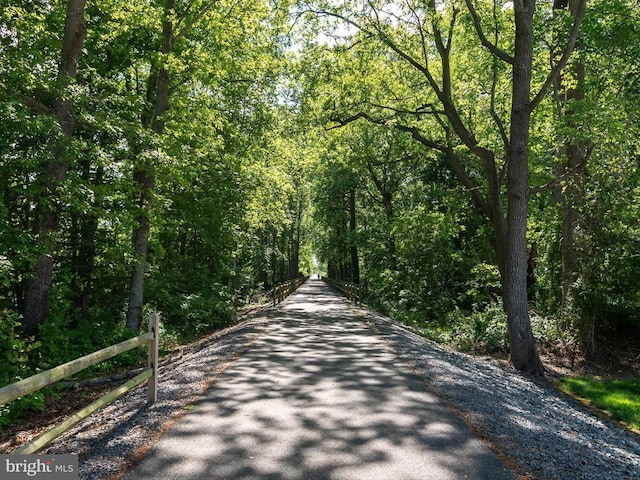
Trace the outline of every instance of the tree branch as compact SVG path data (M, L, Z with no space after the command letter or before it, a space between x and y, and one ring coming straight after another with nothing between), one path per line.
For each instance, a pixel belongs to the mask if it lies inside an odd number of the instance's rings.
M436 94L436 95L440 96L441 92L437 83L429 70L428 63L422 64L398 46L383 30L378 19L372 24L372 26L380 40L399 56L406 61L425 76L429 84ZM364 31L368 31L366 29L350 21L351 24ZM423 54L424 56L424 36L422 40ZM377 14L377 10L369 3L374 12ZM420 30L421 36L423 33L422 28Z
M477 186L471 179L464 169L453 149L450 145L443 145L428 139L415 127L410 127L402 125L394 125L395 129L411 133L413 138L423 145L444 153L448 163L454 174L470 194L474 202L478 207L488 218L492 218L492 211L489 204L482 194Z
M329 130L340 128L358 120L363 119L375 124L389 126L403 132L411 134L412 137L425 147L444 153L451 168L454 174L470 194L474 202L478 207L488 218L492 218L492 212L489 204L464 169L453 149L450 145L445 144L426 138L417 127L398 124L389 125L390 118L384 119L377 119L364 112L359 112L344 119L332 118L338 125L326 129Z
M497 65L495 64L496 60L494 60L493 73L492 84L491 88L490 109L490 113L497 127L504 146L504 150L506 153L509 149L509 140L505 126L497 112L495 106L495 101L497 81Z
M407 110L385 105L378 104L371 102L365 102L370 106L384 110L389 110L395 113L400 114L405 114L414 116L431 115L443 115L446 113L435 109L430 105L421 105L418 109L414 110Z
M498 58L494 56L492 64L492 84L491 89L490 112L492 117L498 128L504 146L505 158L508 157L507 153L509 149L510 142L508 136L505 126L495 107L496 92L498 81ZM493 5L494 37L495 44L498 44L498 24L497 1L494 0ZM502 172L506 171L505 167Z
M561 71L566 65L575 47L581 24L586 12L586 4L587 0L579 0L577 8L574 14L574 22L566 45L561 58L552 70L545 82L538 93L529 104L529 111L532 112L538 105L546 95L548 91Z
M497 58L509 64L513 65L514 61L513 57L499 48L488 40L483 31L481 23L478 15L473 4L472 0L465 0L469 11L472 17L475 29L482 45L489 50L489 52Z
M10 96L16 97L22 104L31 110L35 113L44 115L49 116L54 116L53 109L38 100L20 93L14 90L7 86L2 82L0 82L0 88L2 89Z
M572 176L578 171L584 167L588 162L595 148L593 145L587 151L582 161L552 181L548 183L535 188L531 188L530 193L533 194L541 193L552 188L557 187L561 185L563 181Z
M452 39L457 17L459 11L454 5L453 7L453 11L451 20L447 37L446 51L451 51Z
M174 41L178 40L187 34L190 29L206 15L215 5L220 0L210 0L189 20L185 24L174 37ZM180 19L178 25L184 20L186 19L186 16ZM191 4L185 13L187 13L191 7Z

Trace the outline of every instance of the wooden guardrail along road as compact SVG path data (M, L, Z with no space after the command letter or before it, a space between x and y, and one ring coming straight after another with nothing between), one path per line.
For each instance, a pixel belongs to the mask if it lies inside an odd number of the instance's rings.
M348 300L352 301L358 304L362 303L362 297L360 287L357 283L345 282L336 280L326 277L322 277L322 280L329 285L338 290L346 296Z
M309 276L302 277L276 284L271 292L272 296L273 306L275 306L279 303L283 301L286 297L294 292L298 288L307 281L308 277Z
M57 437L99 409L111 403L146 380L148 380L147 400L151 403L155 402L157 398L158 357L159 331L159 316L154 313L149 316L149 331L138 336L100 350L7 386L0 388L0 405L8 403L62 380L91 366L109 359L147 343L148 347L148 368L137 376L72 415L31 442L11 453L18 454L27 454L36 453Z

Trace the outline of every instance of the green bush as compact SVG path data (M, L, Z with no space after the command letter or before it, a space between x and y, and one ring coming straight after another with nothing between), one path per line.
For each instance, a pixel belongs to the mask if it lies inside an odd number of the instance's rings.
M71 318L66 312L64 302L54 302L47 320L38 330L37 342L34 338L23 339L20 335L20 324L17 313L0 312L0 386L7 385L54 367L130 338L136 334L126 329L122 318L112 318L104 319L92 318L80 321L77 325L72 325ZM6 425L14 422L34 411L43 411L45 404L45 399L53 393L52 389L45 389L26 396L9 404L0 406L0 425ZM146 361L147 353L145 348L136 348L81 371L73 378L84 379L102 375L120 369L140 366Z
M0 363L3 367L0 371L0 385L6 385L21 379L30 372L29 357L29 353L39 346L37 342L22 339L18 334L20 328L20 324L17 314L4 311L0 312Z
M169 335L176 333L184 341L189 341L209 331L223 328L235 322L235 312L232 295L227 288L219 284L212 283L202 288L191 291L179 290L169 283L154 284L149 290L148 300L160 312L164 327Z
M533 334L537 342L549 347L554 346L561 342L570 343L574 335L570 329L562 328L558 319L541 315L536 312L532 311L530 315L530 320Z
M17 314L3 311L0 314L0 366L0 386L4 386L28 377L34 373L31 363L31 356L39 348L40 344L32 339L25 340L18 335L20 324ZM0 406L0 426L7 425L25 416L33 410L43 410L45 396L41 391L21 398L11 403Z
M469 279L461 299L467 304L471 305L474 310L478 310L494 303L500 298L501 286L500 272L497 266L484 263L479 263L471 267Z
M500 303L495 303L480 311L468 312L458 308L448 314L444 322L431 322L421 325L419 329L424 336L438 343L444 344L463 351L478 353L497 351L507 351L509 343L506 316Z
M453 340L456 347L464 351L475 351L486 352L499 350L507 351L509 342L506 316L501 304L496 303L491 305L485 309L480 311L475 311L466 315L456 315L456 319L452 321L453 333Z
M45 394L42 390L23 397L11 403L0 406L0 426L6 426L12 424L20 419L25 418L34 411L43 411L45 407Z

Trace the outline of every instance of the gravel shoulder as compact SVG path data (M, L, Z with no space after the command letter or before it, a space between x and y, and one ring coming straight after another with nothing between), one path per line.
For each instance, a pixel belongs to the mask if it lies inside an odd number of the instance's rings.
M445 349L416 335L394 322L366 309L359 309L363 317L389 344L394 351L408 362L438 394L461 414L471 428L488 442L523 478L546 480L630 480L640 478L640 437L592 414L579 404L550 387L522 376L514 370L492 362Z
M444 349L412 333L400 325L365 308L352 306L354 313L380 336L429 386L436 394L452 407L479 436L523 479L630 480L640 478L640 448L639 437L591 414L578 404L550 388L522 376L513 370L493 362ZM265 311L201 345L199 349L186 352L180 360L174 361L161 372L158 403L147 405L145 388L136 389L83 422L53 443L45 452L51 454L74 453L79 455L79 479L111 480L119 478L149 447L165 431L198 400L224 370L258 338L274 312Z
M126 394L115 402L97 412L53 442L43 453L62 454L72 453L79 455L79 480L110 480L119 478L178 418L187 412L215 382L219 375L254 342L269 321L269 312L264 312L227 330L222 334L213 335L208 341L198 342L199 349L188 349L180 359L171 361L168 365L161 365L158 390L158 401L150 406L146 401L146 388L138 388Z

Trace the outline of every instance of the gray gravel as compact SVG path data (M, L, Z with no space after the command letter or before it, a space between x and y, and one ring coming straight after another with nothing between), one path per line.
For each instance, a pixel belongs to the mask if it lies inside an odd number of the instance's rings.
M436 392L459 411L475 431L485 438L523 477L544 480L625 480L640 479L640 449L639 436L598 418L584 410L580 405L549 387L536 383L512 370L488 361L444 349L412 333L395 323L374 313L363 310L363 314L373 327L401 357L405 358Z
M637 436L590 414L573 401L498 364L444 349L414 334L392 321L363 308L353 307L361 318L388 342L389 346L421 375L434 391L463 417L472 430L481 436L522 478L546 480L560 479L573 480L625 480L640 479L640 444ZM88 419L56 441L47 449L47 453L75 453L79 455L79 479L117 479L147 447L198 399L230 362L244 351L259 335L271 314L264 312L201 345L199 349L185 353L182 358L164 367L159 384L159 402L150 406L146 404L145 388L136 389Z
M126 394L115 402L95 413L52 443L44 452L50 454L64 454L71 453L79 455L79 480L108 480L117 478L176 420L192 406L215 381L218 376L235 358L246 350L261 332L269 318L268 313L255 317L212 337L207 341L198 344L198 348L185 352L181 358L161 363L158 390L158 401L152 405L146 403L146 388L138 388Z

